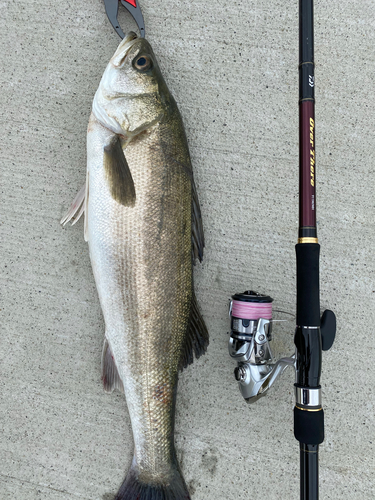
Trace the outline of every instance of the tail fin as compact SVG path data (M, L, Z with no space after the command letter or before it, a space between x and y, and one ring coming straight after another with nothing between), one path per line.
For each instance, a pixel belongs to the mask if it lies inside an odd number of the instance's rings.
M168 480L164 483L152 482L149 483L143 482L139 476L138 468L134 459L132 465L115 499L116 500L191 500L185 482L181 473L177 465L173 470L172 470Z

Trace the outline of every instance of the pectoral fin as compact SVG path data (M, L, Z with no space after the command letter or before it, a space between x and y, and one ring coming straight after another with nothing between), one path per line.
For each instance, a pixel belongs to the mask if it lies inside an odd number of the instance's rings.
M190 315L188 330L186 337L186 343L182 355L180 369L185 368L194 361L194 353L196 358L198 358L206 352L209 341L209 337L206 325L200 312L194 292L193 293Z
M104 165L106 177L112 197L120 204L131 207L135 205L136 196L134 182L127 162L122 148L119 136L116 135L109 145L104 147Z

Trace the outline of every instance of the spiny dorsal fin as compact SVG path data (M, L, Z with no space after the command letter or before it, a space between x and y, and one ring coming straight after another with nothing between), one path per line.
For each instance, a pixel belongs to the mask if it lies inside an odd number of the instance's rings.
M197 258L202 262L204 245L205 245L203 227L200 207L197 193L194 181L192 178L192 240L193 264Z
M185 368L194 361L194 353L196 358L198 358L206 352L209 341L209 337L207 328L199 310L196 298L194 292L193 293L188 330L186 337L186 343L182 355L180 369Z
M113 355L108 342L105 337L102 354L102 378L104 390L109 393L113 392L113 390L117 389L122 392L124 392L123 384L121 380L114 360Z
M116 135L109 145L104 147L104 165L106 177L112 197L120 204L131 207L135 205L136 196L134 182L127 162L122 148L119 136Z

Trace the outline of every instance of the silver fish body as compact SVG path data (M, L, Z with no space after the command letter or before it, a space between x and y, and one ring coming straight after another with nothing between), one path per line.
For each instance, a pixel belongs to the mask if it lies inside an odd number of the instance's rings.
M164 81L149 43L131 34L121 43L105 72L94 100L87 136L88 165L84 205L85 215L85 237L89 244L91 262L106 326L102 363L102 374L105 389L110 392L116 388L124 390L131 420L135 447L133 463L116 499L190 499L176 459L174 444L174 417L178 371L204 352L208 343L207 330L198 309L193 289L192 263L195 257L202 258L204 242L200 211L195 189L188 148L181 118L177 106Z

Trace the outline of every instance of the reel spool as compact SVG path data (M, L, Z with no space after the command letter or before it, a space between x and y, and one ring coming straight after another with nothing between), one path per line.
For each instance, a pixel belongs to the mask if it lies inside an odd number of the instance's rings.
M228 349L230 356L238 362L234 372L235 377L239 384L239 388L244 399L249 403L253 403L266 393L269 388L287 367L295 365L295 355L288 358L282 358L276 362L274 362L270 344L272 340L272 298L252 291L244 291L246 292L233 295L230 304L229 315L231 319L231 330Z

